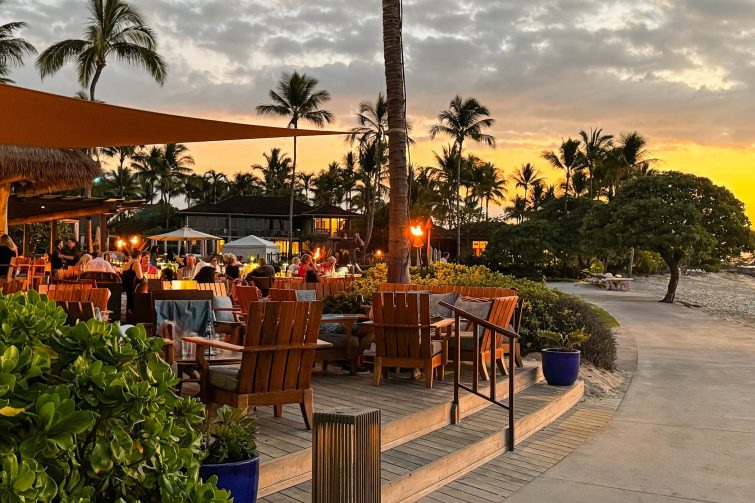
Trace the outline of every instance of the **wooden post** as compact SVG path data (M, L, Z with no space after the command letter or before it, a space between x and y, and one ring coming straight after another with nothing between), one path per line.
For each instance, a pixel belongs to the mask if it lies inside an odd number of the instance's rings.
M8 233L8 201L10 196L11 188L11 183L6 183L1 185L0 186L0 230L4 233Z
M29 232L29 224L24 224L23 227L23 236L22 253L24 256L28 256L29 248L29 239L30 241Z
M51 255L55 248L58 239L57 232L57 220L52 220L50 223L51 228L50 229L50 243L49 254Z
M91 217L87 217L87 249L90 254L93 252L93 240L92 223L92 219Z
M100 214L99 217L100 239L99 252L108 252L109 243L107 227L107 214Z

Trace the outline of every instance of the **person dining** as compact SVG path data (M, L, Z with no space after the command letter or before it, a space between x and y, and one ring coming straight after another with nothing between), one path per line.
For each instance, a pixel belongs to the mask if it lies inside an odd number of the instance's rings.
M137 288L143 282L144 276L141 266L141 255L140 250L136 249L132 251L129 261L123 266L122 279L123 290L126 294L127 300L127 314L133 312L134 306L134 294Z
M297 275L302 278L308 283L315 283L319 282L319 276L311 255L305 254L301 260L301 264L298 269Z
M97 257L91 259L86 265L86 267L82 268L82 272L104 272L115 273L114 269L107 259L109 253L105 252L103 253L99 253Z
M185 265L179 269L177 273L177 279L182 280L186 279L190 280L194 278L194 277L197 272L197 260L194 254L186 254L184 261Z
M18 249L11 237L7 234L3 234L0 237L0 277L7 277L10 266L11 259L18 256Z
M301 262L299 257L293 257L292 262L288 267L288 276L297 276L298 274L298 270Z
M79 261L82 253L77 240L70 238L67 241L66 247L62 250L61 256L65 261L65 265L68 267L77 265Z
M330 256L327 260L321 263L318 268L321 275L330 276L335 274L336 270L336 266L337 260L334 256Z
M257 267L251 271L250 275L254 277L275 277L275 271L274 267L268 264L265 258L260 258L258 267Z
M159 269L151 264L151 255L149 251L142 251L141 256L140 263L143 274L157 274Z
M77 265L79 266L82 272L87 270L87 267L92 258L91 254L86 253L82 255L81 256Z
M223 260L225 264L225 274L228 279L233 280L239 279L241 276L241 265L238 261L235 255L230 253L224 253L223 256Z
M198 283L204 283L202 284L210 283L214 283L216 279L216 271L214 266L208 264L204 264L194 277L194 280Z
M210 264L214 269L216 274L218 275L222 273L222 269L221 268L219 259L217 255L213 255L210 260Z

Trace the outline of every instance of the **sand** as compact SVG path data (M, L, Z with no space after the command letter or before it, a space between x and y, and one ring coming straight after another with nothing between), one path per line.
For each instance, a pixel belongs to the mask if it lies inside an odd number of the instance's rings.
M723 319L743 324L751 327L755 325L755 277L728 272L718 273L692 273L681 276L677 290L676 301L693 309L698 309ZM639 292L657 296L659 301L665 294L669 278L667 274L645 277L636 276L630 289Z

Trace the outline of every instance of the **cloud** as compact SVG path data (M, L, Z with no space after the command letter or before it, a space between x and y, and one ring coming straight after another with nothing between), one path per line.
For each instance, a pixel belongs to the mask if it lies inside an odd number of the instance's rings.
M637 129L660 142L686 141L699 143L752 145L755 140L753 84L755 72L755 11L750 0L529 0L405 0L405 33L409 110L415 128L427 125L455 94L478 96L498 120L495 132L503 144L574 135L580 129L598 125L612 131ZM163 88L121 62L109 62L98 92L107 102L200 115L254 119L254 107L262 102L282 72L297 68L317 77L334 98L330 107L338 116L340 125L350 125L359 100L371 99L384 87L380 3L376 0L323 0L316 3L293 0L134 0L160 38L160 49L169 63L169 80ZM31 26L24 34L41 50L58 39L79 37L87 13L81 0L7 0L0 13L3 20L26 20ZM30 63L12 76L21 85L72 95L79 87L70 67L42 83Z

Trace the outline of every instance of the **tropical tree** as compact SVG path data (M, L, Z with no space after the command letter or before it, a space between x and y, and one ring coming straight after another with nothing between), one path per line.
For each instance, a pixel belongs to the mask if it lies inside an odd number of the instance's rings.
M210 196L210 200L213 204L223 197L228 187L228 179L225 174L219 172L213 169L212 169L205 172L202 177L207 183L207 189Z
M545 180L540 176L540 172L536 167L529 163L525 163L515 173L512 178L515 183L515 187L524 189L523 199L527 201L529 187L530 188Z
M321 128L335 120L332 112L319 108L330 99L329 91L322 89L317 89L318 80L295 71L290 74L284 73L278 83L275 90L270 90L269 96L273 103L257 106L257 114L268 116L280 116L289 118L288 127L297 128L300 121L308 122L316 127ZM290 193L288 234L289 240L288 249L290 253L293 248L293 214L296 178L297 146L297 139L294 135L293 142L293 158L290 185Z
M24 56L36 54L36 50L33 45L23 38L16 37L16 32L27 27L27 23L18 21L16 22L10 22L0 26L0 83L12 83L13 81L7 78L12 68L17 67L22 65ZM0 0L0 7L4 4L5 0Z
M136 173L137 180L140 187L140 195L148 203L152 203L158 195L158 191L156 186L158 166L163 162L163 150L157 146L153 146L147 149L139 148L131 156L132 160L131 167Z
M260 194L260 179L254 174L239 171L233 175L232 179L228 183L229 194L235 196L248 196Z
M658 162L646 147L647 141L641 134L636 132L622 134L618 142L606 154L599 171L596 171L596 179L600 179L601 184L605 189L606 195L609 200L613 198L620 186L635 176L652 172L652 166Z
M121 147L105 147L100 150L107 157L113 158L117 159L117 165L115 169L104 172L102 179L102 186L107 193L119 198L125 199L138 194L140 185L138 175L133 170L126 166L126 162L134 158L136 154L136 147L132 146L125 146Z
M492 127L494 119L490 118L490 112L474 98L463 99L457 95L451 101L448 109L441 112L438 116L439 123L431 127L430 131L431 139L441 135L446 135L452 138L458 154L456 179L457 247L457 261L461 254L461 214L460 210L461 200L460 190L463 148L464 142L468 139L491 146L495 146L494 136L483 133L483 130Z
M262 172L264 191L264 195L269 196L279 196L287 194L288 190L287 186L287 182L292 173L292 160L287 154L283 153L280 148L272 148L269 154L263 153L266 163L264 164L255 164L250 168Z
M579 197L583 196L587 193L589 196L590 182L588 176L583 169L574 173L572 177L571 184L572 193L575 197Z
M358 159L353 151L349 151L343 158L343 166L341 170L342 186L345 195L347 199L348 208L350 211L353 207L352 195L357 185L358 179L357 175Z
M568 209L568 199L571 180L574 173L584 167L584 157L580 151L580 141L570 138L562 142L557 153L553 151L544 151L542 157L555 168L564 172L565 180L564 207Z
M584 145L584 155L585 167L587 168L589 176L589 197L594 199L594 176L596 169L600 167L612 145L613 135L607 134L604 135L601 128L590 129L589 135L585 130L581 130L579 134Z
M317 177L313 200L313 204L318 205L338 205L342 201L345 194L342 178L341 168L337 162L331 162L327 169L321 171Z
M83 39L69 39L56 43L41 53L37 60L36 66L43 78L55 74L68 61L76 64L79 83L89 89L89 99L95 101L96 87L110 57L144 69L157 82L162 85L165 81L167 73L165 59L157 53L157 39L155 34L145 23L141 13L125 0L88 0L89 17L85 26Z
M500 175L496 166L490 162L478 164L474 167L473 176L474 183L472 189L472 194L485 204L485 221L489 220L489 206L491 201L496 201L501 199L506 195L505 179Z
M700 266L719 266L723 261L755 249L755 239L745 212L745 206L727 188L714 185L709 179L679 172L668 172L658 174L640 175L625 183L610 202L592 211L585 220L583 234L592 237L596 249L609 250L635 248L659 253L670 270L670 279L663 302L673 302L680 277L680 265L684 263Z
M299 172L296 176L298 180L305 202L308 202L310 198L309 194L313 187L313 184L316 178L316 174L314 173Z
M356 177L358 196L354 198L355 206L363 210L366 218L366 230L364 240L366 250L372 239L377 205L379 204L386 188L383 184L386 175L385 154L381 155L374 153L379 147L385 150L389 147L384 143L380 144L373 142L360 146L358 153L358 169ZM382 164L377 164L379 160Z

